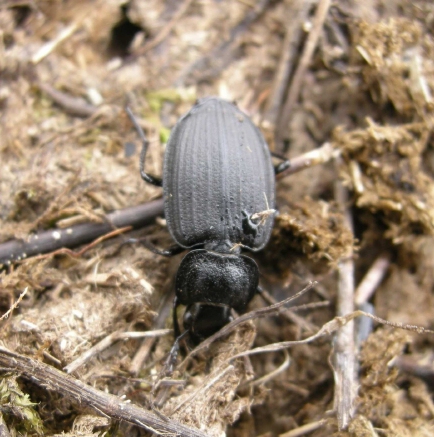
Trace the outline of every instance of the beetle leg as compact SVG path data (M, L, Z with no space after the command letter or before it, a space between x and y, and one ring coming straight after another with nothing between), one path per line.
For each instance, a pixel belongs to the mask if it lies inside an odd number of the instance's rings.
M175 343L179 343L179 339L181 335L177 314L177 309L179 305L178 298L175 296L173 303L173 326L175 339Z
M275 175L277 175L282 172L289 168L291 165L290 160L287 159L279 154L277 154L274 152L270 152L272 156L281 160L282 162L274 166Z
M131 238L122 244L133 244L140 243L144 245L147 249L156 254L168 257L174 256L186 250L186 249L182 247L177 244L175 244L166 249L160 249L155 246L148 238L143 238L139 239Z
M127 107L126 111L138 134L142 142L142 148L140 156L140 174L143 180L153 185L161 187L163 183L162 179L146 173L144 169L144 165L147 149L149 143L143 131L136 118L129 107Z

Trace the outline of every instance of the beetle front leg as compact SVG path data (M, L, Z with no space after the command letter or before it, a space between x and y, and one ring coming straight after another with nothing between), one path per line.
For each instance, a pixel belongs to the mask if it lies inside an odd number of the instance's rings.
M143 131L136 118L129 107L127 107L126 111L138 134L142 142L142 148L140 156L140 174L143 180L151 184L156 186L161 187L163 183L162 179L155 176L149 174L145 172L144 168L144 164L146 156L147 148L149 143Z

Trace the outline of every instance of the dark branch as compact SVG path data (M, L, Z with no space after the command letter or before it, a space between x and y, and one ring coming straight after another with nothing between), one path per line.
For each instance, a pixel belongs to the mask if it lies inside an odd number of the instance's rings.
M94 409L98 414L102 413L114 419L130 423L159 435L169 435L187 437L208 437L205 433L197 429L191 428L167 417L157 415L136 405L129 403L115 396L96 389L46 364L0 347L0 367L19 373L33 382L43 387L57 392L68 398L73 400L84 406Z
M159 199L138 206L127 208L108 214L104 223L87 223L81 224L64 229L54 229L38 233L30 236L25 240L12 240L0 245L0 268L2 264L10 264L16 261L36 255L51 252L61 248L70 248L85 244L115 229L130 226L134 228L139 228L151 224L156 217L163 214L163 199Z

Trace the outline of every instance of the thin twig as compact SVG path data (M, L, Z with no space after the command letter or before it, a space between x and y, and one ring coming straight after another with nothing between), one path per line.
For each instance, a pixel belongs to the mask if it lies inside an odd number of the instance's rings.
M53 101L56 104L62 108L68 113L82 117L88 117L93 115L97 111L97 107L87 102L82 98L69 95L56 89L50 85L45 83L39 83L38 85L40 89L46 93Z
M152 223L155 218L163 214L163 199L148 202L148 203L116 211L107 215L105 223L86 223L63 229L58 229L41 232L30 236L25 240L13 240L0 244L0 268L2 264L8 265L12 263L34 255L51 252L63 247L68 247L70 248L85 244L115 229L130 226L137 228L143 227Z
M277 368L271 372L255 380L249 382L240 387L241 390L245 387L258 386L266 383L274 378L289 368L291 362L289 354L286 349L283 351L285 359L283 363Z
M333 344L333 349L330 360L333 369L335 382L334 401L334 410L336 411L339 430L346 429L350 421L354 414L354 403L357 390L356 373L356 349L355 342L354 323L350 322L336 332ZM337 305L336 309L338 316L344 316L354 311L354 293L355 289L354 278L354 270L353 251L351 247L351 252L346 255L348 257L339 262L338 267ZM348 202L348 192L339 179L336 183L335 194L337 200L344 212L346 225L352 233L353 230L351 211L347 208Z
M326 424L327 421L323 419L316 422L314 422L304 425L292 430L285 433L279 435L279 437L299 437L305 435L318 429L322 427Z
M199 388L195 390L185 399L177 405L171 410L169 415L172 417L176 412L181 411L186 409L193 400L197 397L199 393L206 391L224 377L227 372L235 370L233 365L230 365L221 370L218 367L218 374L215 370L214 374L209 375L204 382Z
M75 371L80 367L88 362L97 355L117 341L122 340L142 338L154 338L170 334L174 331L170 329L160 329L162 330L157 330L141 332L124 332L118 331L110 334L92 347L71 363L64 367L64 371L67 373L71 373Z
M314 325L303 318L294 313L292 309L288 309L281 312L282 316L292 323L309 332L313 332L318 329L318 326ZM264 301L269 305L273 305L277 303L275 299L265 290L262 290L260 294Z
M413 325L396 322L392 322L378 317L360 310L357 310L342 317L336 317L326 323L313 335L301 340L287 341L270 344L266 346L255 348L235 355L227 360L230 361L245 356L279 351L298 345L310 343L320 338L334 333L356 318L363 316L368 317L381 324L400 329L406 330L420 334L434 334L434 331L417 325Z
M159 303L153 305L153 309L155 308L156 315L151 327L154 330L158 330L163 328L169 315L171 307L172 306L167 303L173 299L174 293L173 291L159 294ZM140 373L155 342L155 338L145 338L141 343L131 361L129 369L129 373L136 376Z
M360 306L368 301L379 285L383 279L390 265L390 256L387 254L382 254L377 258L363 278L356 290L355 295L355 302L357 306Z
M303 52L291 83L287 99L283 107L279 122L278 135L278 143L283 143L284 135L286 135L286 128L294 107L297 102L298 98L305 75L319 38L321 34L323 25L327 15L329 8L331 4L331 0L319 0L312 26L306 41ZM281 144L279 144L279 148L276 150L282 150Z
M9 316L13 311L13 310L17 308L19 304L27 293L28 289L28 287L26 287L23 292L22 292L18 298L11 306L7 312L5 313L0 317L0 321L9 317Z
M71 36L78 28L79 24L78 22L74 22L65 28L61 30L57 36L53 40L49 41L45 44L32 56L31 60L34 65L38 63L47 56L62 42Z
M341 152L339 150L334 148L331 143L326 142L320 147L316 149L312 150L290 160L290 166L284 171L278 174L277 177L279 179L293 174L308 168L321 164L323 164L329 161L333 158L337 158Z
M169 435L187 437L204 437L208 435L200 430L186 426L168 417L162 417L118 397L96 389L46 364L0 347L0 367L21 374L33 382L47 389L55 391L85 407L90 407L99 414L113 419L127 422L160 435Z

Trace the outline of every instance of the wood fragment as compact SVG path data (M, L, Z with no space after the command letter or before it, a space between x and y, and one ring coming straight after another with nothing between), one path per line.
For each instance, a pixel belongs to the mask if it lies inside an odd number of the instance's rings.
M390 256L387 254L382 254L376 259L360 283L356 290L355 295L355 305L360 306L368 301L371 297L383 279L390 265Z
M118 397L96 389L46 364L23 355L17 354L0 346L0 367L9 371L16 372L27 378L36 384L49 390L53 390L69 399L73 400L84 407L90 408L96 411L98 415L102 415L117 420L124 421L156 434L165 436L169 434L184 437L206 437L207 434L197 429L189 427L167 417L162 418L158 415Z
M94 115L98 108L95 106L86 102L83 98L72 96L64 92L58 90L46 83L39 83L38 85L40 89L46 93L53 101L56 104L70 114L82 117L88 117Z
M357 393L356 368L356 353L354 324L352 321L347 324L337 331L333 343L333 349L330 361L333 369L335 381L334 402L334 408L337 416L339 430L343 430L347 428L354 414L356 391ZM354 270L353 253L352 249L347 258L338 263L337 315L340 317L350 314L354 311ZM352 231L352 216L347 206L349 202L347 189L342 184L340 180L336 182L335 196L344 211L348 228Z
M340 154L340 151L333 147L332 143L326 142L321 147L307 152L290 160L290 164L288 168L282 172L277 175L277 178L280 179L298 172L311 167L328 162L333 158L337 158Z
M60 32L53 40L49 41L45 44L32 56L31 60L33 64L36 64L46 57L62 42L71 36L78 28L78 23L74 22L65 28L60 31Z
M0 317L0 321L9 317L9 316L13 311L13 310L17 308L19 304L27 293L28 289L28 287L26 287L23 292L22 292L18 298L4 314Z
M67 373L72 373L85 364L104 350L111 346L116 341L136 338L154 338L170 334L174 331L170 329L162 329L158 330L153 330L142 332L123 332L117 331L108 335L103 339L88 350L75 360L62 369Z
M155 338L151 337L149 338L144 338L131 361L129 369L129 373L134 376L139 375L155 343ZM160 302L155 305L156 315L151 327L154 330L162 329L165 325L170 313L172 306L168 303L174 300L174 292L172 288L171 292L161 293L160 298Z

